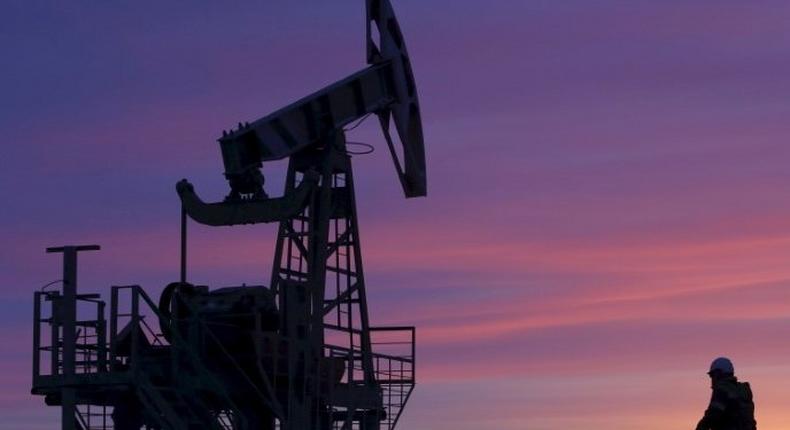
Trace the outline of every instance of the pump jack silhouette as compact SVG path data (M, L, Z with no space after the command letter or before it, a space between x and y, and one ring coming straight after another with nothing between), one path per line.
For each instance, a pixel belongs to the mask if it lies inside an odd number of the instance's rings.
M62 289L35 292L33 394L43 395L47 404L62 407L61 429L264 430L394 429L415 385L415 327L371 327L369 319L357 220L351 157L343 128L374 113L378 118L406 198L426 195L426 168L419 106L408 54L389 0L367 0L367 67L265 117L223 133L219 141L230 192L222 202L204 203L185 179L175 186L182 203L181 279L166 286L157 304L137 285L112 287L109 322L105 317L106 305L97 294L77 293L77 252L100 249L97 245L48 248L63 255ZM212 289L187 282L186 247L187 217L205 225L220 226L277 222L279 226L270 285ZM266 162L288 158L284 195L271 199L264 190L261 169Z

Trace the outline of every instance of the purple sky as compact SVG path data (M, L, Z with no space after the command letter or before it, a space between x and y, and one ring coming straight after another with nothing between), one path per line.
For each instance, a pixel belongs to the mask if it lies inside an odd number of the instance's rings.
M694 425L709 395L705 367L717 354L731 355L741 376L754 384L761 430L777 430L790 426L786 403L790 396L790 151L790 3L784 1L678 0L525 1L393 1L409 47L421 101L428 157L429 197L405 201L374 120L355 130L350 139L375 144L375 154L356 158L356 182L373 323L418 325L420 383L402 421L403 429L653 430ZM363 1L279 1L233 4L134 2L127 6L16 1L1 4L0 133L4 139L0 191L5 203L0 211L0 342L0 429L54 429L57 411L29 395L31 292L60 275L59 258L43 254L44 247L69 243L100 243L104 249L81 260L82 288L107 295L112 284L140 283L154 294L177 276L178 203L173 184L187 176L206 199L217 200L226 193L216 136L240 120L250 121L365 66ZM273 245L272 226L214 229L194 226L191 238L191 278L216 286L267 281ZM267 171L271 194L277 194L277 169Z

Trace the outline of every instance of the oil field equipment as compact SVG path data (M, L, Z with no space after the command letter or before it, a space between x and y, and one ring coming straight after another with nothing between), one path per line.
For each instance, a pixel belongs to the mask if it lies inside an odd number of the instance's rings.
M156 302L138 285L112 286L109 311L99 295L77 292L77 257L80 252L100 249L96 245L47 248L47 252L63 254L62 288L43 289L34 294L33 394L45 396L46 405L61 406L61 429L254 430L390 430L395 427L415 384L415 327L372 327L369 321L357 221L351 157L343 129L375 113L378 118L406 198L426 195L426 169L419 107L409 57L389 0L367 0L367 67L272 114L222 133L219 142L230 192L222 202L204 203L185 179L175 186L182 204L181 279L166 286ZM275 222L279 224L270 285L211 288L186 282L186 217L205 225L218 226ZM263 163L288 158L284 195L270 198L264 190Z

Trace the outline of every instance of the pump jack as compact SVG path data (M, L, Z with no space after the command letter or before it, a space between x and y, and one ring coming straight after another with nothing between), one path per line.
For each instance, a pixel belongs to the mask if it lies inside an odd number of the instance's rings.
M64 291L44 291L35 293L33 394L45 395L47 404L62 406L62 429L185 429L267 430L394 429L415 384L415 327L372 327L369 320L357 221L351 157L343 128L374 113L378 118L406 198L426 195L425 155L416 89L404 41L389 0L367 0L367 67L270 115L223 133L219 141L230 192L222 202L204 203L185 179L175 186L182 203L182 256L181 279L166 286L157 305L139 286L113 286L108 337L103 302L96 296L76 293L76 252L98 246L51 248L50 252L64 252ZM204 225L221 226L275 222L279 224L270 287L249 286L212 289L186 282L186 216ZM271 199L264 190L263 163L288 158L284 195ZM88 320L76 317L79 301L95 306L95 315ZM143 311L146 307L160 325L157 333ZM49 372L41 366L41 355L49 355ZM124 308L124 296L129 298L129 309ZM48 302L52 311L44 316Z

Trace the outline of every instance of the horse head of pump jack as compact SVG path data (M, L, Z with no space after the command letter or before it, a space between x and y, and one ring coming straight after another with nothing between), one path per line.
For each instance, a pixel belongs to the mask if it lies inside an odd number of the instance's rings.
M263 162L298 157L307 159L309 153L314 158L327 148L345 145L344 127L374 113L378 118L406 198L423 196L427 194L425 156L419 104L410 62L401 30L388 0L367 0L367 67L285 107L250 123L240 123L236 129L224 132L219 139L226 175L231 191L223 202L208 204L200 200L189 181L183 180L176 187L188 215L199 222L211 225L228 225L279 221L300 211L304 206L311 189L318 185L320 173L317 165L305 170L303 184L278 198L269 198L263 189L264 178L260 170Z

